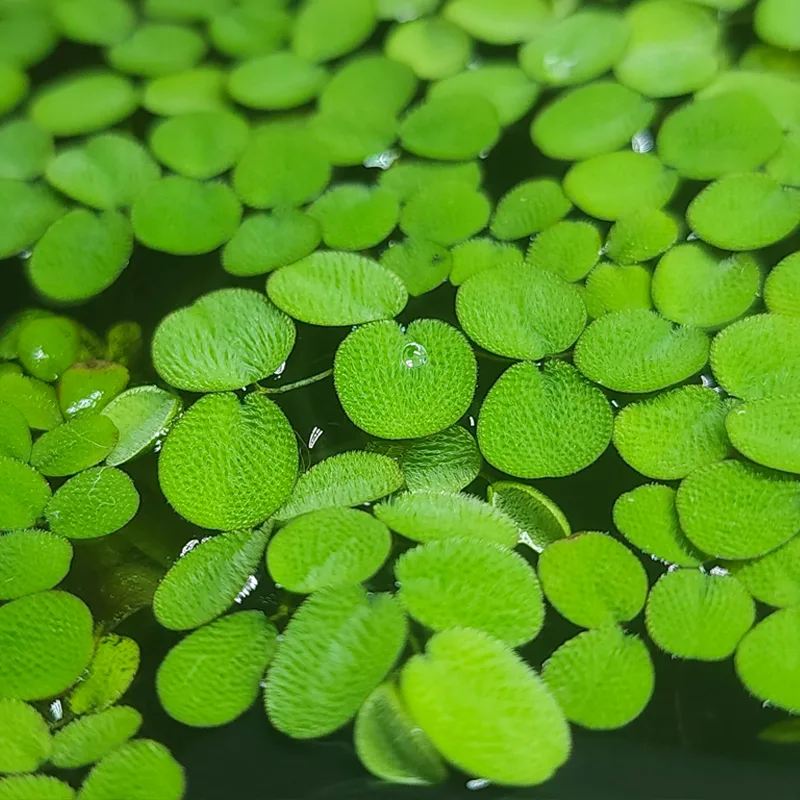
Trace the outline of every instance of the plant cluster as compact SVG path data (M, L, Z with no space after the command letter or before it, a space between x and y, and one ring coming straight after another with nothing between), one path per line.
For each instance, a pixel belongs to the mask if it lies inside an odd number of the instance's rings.
M649 0L592 6L569 0L0 0L0 257L17 256L44 307L19 310L0 330L0 769L0 800L179 800L186 793L183 769L164 745L138 735L143 718L121 701L139 670L139 644L113 629L134 611L149 606L158 624L183 635L156 671L155 688L166 714L189 727L216 727L237 720L260 696L274 728L297 740L326 736L353 722L354 747L367 770L386 781L427 786L446 779L449 766L483 780L518 787L546 782L571 754L571 725L606 731L624 726L644 712L654 690L653 646L677 658L733 662L746 692L791 714L800 713L800 174L800 6L793 0ZM187 258L218 252L224 286L168 313L146 339L136 323L120 322L100 337L68 314L110 287L130 265L135 247ZM613 501L614 531L573 531L567 516L533 481L574 475L612 447L644 481ZM141 570L121 542L146 509L127 467L142 455L156 460L160 493L198 535L159 572ZM339 405L368 443L306 465L287 414L295 389L331 377ZM509 130L525 124L542 169L516 165L522 179L498 198L483 160ZM274 381L314 326L340 337L330 370L291 385ZM28 72L47 60L61 38L100 49L105 64L32 87ZM69 578L74 553L93 553L100 581L114 573L114 612L99 611ZM556 615L586 630L560 643L542 664L530 664L522 651ZM282 600L276 613L234 608L256 573L262 569ZM406 318L415 298L436 290L455 301L435 318ZM505 369L486 391L478 390L478 364L492 359ZM783 740L799 734L791 720L764 735ZM643 564L651 558L664 566L652 587ZM739 27L755 33L743 50L736 44ZM647 638L629 629L643 613Z

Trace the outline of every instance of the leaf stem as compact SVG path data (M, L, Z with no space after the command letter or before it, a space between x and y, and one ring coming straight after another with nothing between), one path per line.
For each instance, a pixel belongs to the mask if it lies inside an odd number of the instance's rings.
M268 394L277 394L284 393L307 386L329 377L333 373L333 369L328 369L324 371L304 379L288 384L272 388L268 387L264 387L259 384L257 391Z

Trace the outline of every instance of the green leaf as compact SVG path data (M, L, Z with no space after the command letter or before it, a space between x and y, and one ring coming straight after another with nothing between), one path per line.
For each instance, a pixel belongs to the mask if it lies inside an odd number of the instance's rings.
M25 370L36 378L48 382L53 382L78 358L80 351L79 327L69 318L52 315L28 319L22 323L19 329L17 341L17 356Z
M331 165L327 155L312 134L303 128L275 124L254 129L250 141L233 173L233 186L238 196L246 205L260 209L301 205L311 200L324 190L331 178Z
M126 0L61 0L53 6L54 18L67 38L83 44L103 46L114 45L126 39L134 28L136 23L136 13Z
M412 717L446 759L462 770L503 785L520 786L538 784L548 779L568 759L571 743L569 727L554 697L533 670L506 645L484 633L468 629L455 629L436 634L428 641L425 655L414 655L403 668L401 683L403 697Z
M529 363L516 364L508 369L491 388L482 405L478 421L477 436L482 454L491 465L511 475L524 478L559 477L578 472L600 457L610 443L613 418L611 406L601 391L589 383L569 364L557 360L544 363L543 367Z
M718 51L719 27L716 19L709 10L692 3L680 2L676 0L641 0L628 7L625 16L631 31L629 45L621 61L615 65L615 75L624 85L651 97L673 97L691 93L709 84L721 66Z
M726 564L732 574L756 600L771 606L786 607L797 605L800 601L800 537L795 535L780 547L756 559L738 562L730 562Z
M388 528L365 512L346 508L325 508L308 512L294 519L273 537L267 551L267 568L274 582L288 591L305 594L329 587L338 587L366 581L376 573L387 559L391 546L391 538Z
M494 542L475 538L455 537L431 542L408 551L397 560L394 570L399 587L398 599L410 615L423 625L436 631L462 627L484 631L515 648L535 638L543 627L545 612L541 591L534 570L522 556Z
M156 676L156 688L161 704L170 716L185 725L204 728L225 725L243 714L257 699L260 683L277 645L278 632L274 625L259 611L243 611L226 616L191 633L169 651L159 667Z
M764 286L764 298L767 309L774 314L784 314L789 316L800 317L800 253L793 253L782 260L770 271Z
M185 778L183 769L166 747L149 739L138 739L127 743L102 759L92 770L84 781L76 800L114 800L122 795L128 800L150 800L157 797L161 800L179 800L184 796Z
M594 321L581 336L575 348L575 364L587 378L614 391L640 393L655 391L683 381L698 372L708 361L709 343L707 336L700 330L687 326L677 326L662 318L654 312L643 309L633 309L606 314Z
M108 62L116 71L140 77L153 78L189 69L197 65L206 53L207 44L201 35L190 28L175 24L143 23L135 30L131 36L108 50L107 55Z
M564 194L559 183L552 179L546 178L522 182L513 188L500 199L491 222L491 233L500 240L510 240L519 239L541 231L555 224L571 210L571 204Z
M458 74L466 67L472 55L472 41L464 31L449 21L435 15L395 25L390 29L385 41L385 53L390 59L408 65L419 79L430 81L438 80Z
M746 400L760 399L772 396L796 396L800 391L800 318L774 314L758 314L732 324L719 333L714 339L711 351L711 365L716 379L728 393Z
M301 106L315 98L328 81L328 71L323 67L315 64L298 54L289 52L278 52L256 57L241 63L230 72L227 86L228 92L235 101L247 107L262 110L281 110Z
M542 677L566 716L571 722L593 730L607 730L624 727L644 711L653 693L655 680L654 668L646 645L638 636L626 633L616 625L607 628L585 631L566 641L544 663Z
M766 741L775 744L794 744L800 741L800 731L797 730L800 723L796 718L791 718L787 720L781 720L771 724L762 729L757 736L759 740Z
M223 268L232 275L243 277L263 274L293 263L313 253L321 241L320 223L303 211L292 209L282 209L270 214L256 214L245 218L238 230L225 246L221 256Z
M400 136L403 147L415 155L435 159L454 161L472 159L494 146L500 135L498 114L493 103L478 94L455 94L453 95L432 97L414 108L407 114L400 126Z
M377 12L379 19L396 20L400 21L417 19L436 10L441 0L377 0Z
M544 0L450 0L444 10L444 16L458 25L476 39L495 45L508 45L530 40L546 27L549 15L549 8Z
M641 564L631 551L610 535L597 532L577 533L549 544L541 554L538 563L539 577L546 597L560 614L574 624L588 628L599 628L633 619L643 608L648 588L647 576Z
M676 490L669 486L658 484L646 484L623 494L615 501L613 509L614 524L628 542L652 557L667 563L685 567L697 567L708 558L696 549L681 530L676 507Z
M755 31L760 39L776 47L791 51L800 50L800 12L796 4L788 0L760 0L756 7L753 23Z
M129 369L137 365L140 356L143 342L143 334L141 326L137 322L124 321L112 325L106 333L105 349L102 355L109 361L116 362Z
M280 506L290 493L297 477L298 453L294 432L280 408L265 396L250 393L241 404L233 393L204 396L188 409L172 428L162 448L159 459L159 483L166 499L181 516L202 527L224 530L253 526L263 521Z
M36 469L20 461L6 456L0 456L0 530L11 530L31 527L40 518L52 492L47 482Z
M570 347L582 332L586 322L586 308L577 290L549 271L512 263L479 272L471 277L459 288L456 300L456 310L459 322L466 333L479 345L488 351L512 358L535 360L562 352Z
M533 266L549 271L570 282L578 281L586 276L597 262L602 249L602 241L597 227L590 222L563 220L544 228L533 240L527 250L526 261Z
M51 530L72 539L88 539L106 536L119 530L129 523L138 511L140 499L133 483L127 474L113 467L101 466L85 470L71 478L59 488L47 504L45 514Z
M519 61L525 73L538 82L558 86L579 84L597 78L614 66L624 53L629 37L629 30L625 19L618 13L606 9L587 8L543 28L540 32L520 48Z
M745 93L730 92L689 103L672 112L661 125L657 140L659 156L665 164L675 169L681 177L697 180L710 180L732 173L748 172L762 165L778 150L783 137L781 128L765 104Z
M271 722L279 731L297 739L323 736L336 730L353 718L362 704L392 669L405 644L408 626L398 602L389 594L368 595L359 585L319 591L307 599L293 616L284 632L282 641L267 673L265 692L266 711Z
M244 118L231 112L218 110L187 113L158 122L149 135L149 145L156 158L170 169L186 177L204 180L226 172L236 164L245 148L249 137L249 126Z
M66 137L91 133L111 127L130 116L138 106L138 95L133 83L126 78L107 70L99 70L85 73L74 73L40 90L31 102L30 113L32 121L40 128L58 137Z
M36 8L32 3L21 3L4 3L4 16L0 24L0 60L26 68L34 65L45 59L56 46L58 39L58 31L48 10Z
M396 532L410 539L421 542L429 542L456 537L479 539L509 548L517 543L519 532L513 520L500 510L471 495L451 492L429 491L419 491L401 494L388 501L378 504L374 509L375 516Z
M0 607L0 696L25 700L40 700L60 694L76 681L90 662L94 647L92 615L83 602L73 595L60 591L48 591L16 599Z
M308 214L320 224L323 240L329 248L345 250L366 250L378 244L388 237L397 224L399 213L399 203L393 194L379 187L374 189L362 184L351 183L339 185L327 191L309 207Z
M75 363L62 373L58 386L59 405L67 420L81 416L93 414L102 410L126 388L130 375L125 366L111 361L92 360Z
M0 219L0 257L7 258L19 254L34 244L45 232L55 220L65 213L65 209L58 197L46 186L39 184L29 184L22 181L0 179L0 208L2 212Z
M268 534L265 529L231 531L205 539L176 561L159 584L153 599L153 612L160 624L172 630L188 630L199 627L221 615L230 607L263 556Z
M675 172L665 167L653 154L621 151L594 157L573 166L564 177L563 188L568 198L585 213L598 219L614 221L643 209L659 209L670 200L677 187L678 178Z
M459 425L454 425L430 436L414 441L403 453L399 462L406 485L410 491L431 491L458 492L478 477L482 462L481 456L474 438L465 428Z
M407 236L428 239L445 247L453 245L478 233L488 224L491 213L491 203L486 194L465 184L460 180L448 180L440 179L414 193L403 207L400 216L400 228Z
M735 448L749 459L764 466L788 472L800 473L800 443L796 434L800 427L800 401L795 398L774 397L745 402L731 409L725 420L725 427Z
M136 238L147 247L176 255L194 255L206 253L216 249L232 238L241 222L242 207L227 183L216 181L205 183L172 174L149 185L136 199L131 210L131 220Z
M628 265L618 265L602 261L592 269L585 282L585 289L583 299L590 317L597 318L607 313L632 309L652 309L651 294L651 270L638 264Z
M49 728L43 717L31 706L19 700L3 698L0 701L0 773L17 773L34 772L49 758L52 746Z
M531 127L531 135L534 143L547 157L569 161L579 161L612 152L626 145L635 134L649 125L655 113L655 105L635 92L612 81L599 81L568 91L561 95L538 113Z
M349 325L393 317L403 309L407 300L407 293L400 278L371 259L345 252L322 251L313 254L272 274L267 283L267 291L271 300L281 309L297 320L311 324L332 326Z
M784 476L743 462L728 460L699 468L685 478L678 489L677 506L681 527L695 546L711 555L732 559L748 559L767 553L790 539L800 528L800 482L788 479Z
M12 406L22 413L30 427L35 430L50 430L63 422L55 389L51 386L37 379L24 376L18 373L8 372L0 376L0 399Z
M308 130L319 144L334 166L360 166L376 160L381 161L380 154L388 150L396 140L397 121L395 115L379 106L368 111L355 106L335 110L319 111L309 119Z
M251 0L235 5L223 7L209 20L208 35L212 45L218 51L235 58L246 58L270 53L280 48L287 38L291 28L292 18L282 3L264 3L259 0Z
M800 187L800 132L788 131L785 136L780 147L773 157L767 162L764 168L766 173L778 182L787 186Z
M409 201L413 196L436 183L456 183L463 184L470 189L479 190L482 180L482 170L478 161L470 161L459 163L437 162L402 158L378 176L378 185L394 193L402 204Z
M154 365L160 376L171 385L188 391L219 391L230 390L254 383L270 375L286 360L294 345L296 330L291 319L270 303L264 295L248 289L228 288L205 294L189 307L172 312L160 322L153 337L152 352Z
M26 74L16 67L5 64L0 65L0 113L5 114L13 109L27 96L30 87L29 80Z
M490 504L502 511L516 523L519 531L520 543L524 543L537 552L542 552L550 543L571 535L571 526L561 509L547 496L530 485L508 481L499 481L489 485L487 492L487 499Z
M53 154L53 142L50 134L39 128L31 121L24 119L8 121L0 127L0 180L31 180L41 175Z
M76 719L56 733L53 739L53 751L50 760L54 766L64 769L79 768L93 763L112 753L131 739L140 729L142 722L142 715L131 707L117 706L98 713Z
M116 445L106 458L106 463L110 466L118 466L146 452L153 447L160 438L164 436L182 409L182 403L179 397L155 386L138 386L125 391L112 401L103 409L102 414L111 420L119 432L119 437Z
M73 554L72 545L65 539L47 531L33 530L19 530L0 535L0 600L9 600L53 588L66 576L69 570Z
M144 0L143 7L144 14L147 18L170 21L185 22L206 22L218 12L229 5L225 0Z
M210 66L203 66L153 79L145 85L142 101L143 107L151 113L166 116L203 111L212 111L224 107L227 73L218 67Z
M631 466L645 476L665 480L684 478L696 468L724 459L729 454L730 446L725 429L725 419L730 407L713 389L696 386L684 386L629 405L622 409L615 419L613 441L622 458Z
M140 662L140 650L138 644L131 638L114 634L109 634L99 639L92 659L85 673L69 694L67 700L73 714L99 713L113 706L126 692L135 678Z
M376 8L373 0L303 0L294 21L291 44L294 52L314 62L323 62L332 60L355 50L369 38L377 24Z
M0 780L0 800L75 800L75 791L67 784L53 777L40 774L38 775L30 775L14 776Z
M658 209L645 208L631 213L616 220L608 235L605 251L608 257L618 264L628 264L650 260L670 249L678 238L678 224L673 216Z
M488 237L476 237L462 242L451 249L452 264L449 278L452 285L459 286L470 277L478 272L508 263L520 264L523 260L523 254L514 244L497 242Z
M394 460L382 454L358 451L347 451L324 459L300 475L290 496L274 515L276 520L285 521L316 510L335 507L344 508L362 505L383 498L403 486L404 477Z
M428 92L428 97L433 99L461 94L475 94L483 96L495 107L501 126L508 126L520 120L534 104L539 92L538 86L529 80L523 71L511 62L505 61L494 61L443 79L431 85Z
M114 424L108 417L101 415L92 415L71 420L42 435L33 445L31 456L31 464L43 474L49 477L73 475L97 464L105 458L117 444L119 434Z
M427 239L414 237L395 243L390 242L380 257L380 264L400 276L410 296L418 296L433 290L446 280L451 270L452 259L449 251L441 245Z
M13 405L0 399L0 456L8 457L21 461L28 461L30 457L32 440L30 428L24 414Z
M97 214L82 208L76 208L54 222L37 243L27 266L28 275L37 290L48 299L63 303L86 300L102 292L114 283L128 265L133 247L133 234L128 219L119 212L109 211Z
M361 707L355 720L354 739L356 752L363 766L377 777L392 783L416 786L430 786L444 781L448 773L438 754L424 733L411 718L395 685L390 681L375 689Z
M755 617L755 605L743 586L733 578L723 575L707 574L699 570L679 569L663 575L651 590L646 607L645 621L650 637L659 648L679 658L712 661L722 660L732 655L738 643L753 624Z
M389 321L375 322L356 329L339 345L334 362L335 389L345 412L358 427L375 436L388 439L417 438L435 433L455 423L468 409L475 390L477 370L475 356L465 337L455 328L439 320L423 319L412 322L405 331L396 323Z

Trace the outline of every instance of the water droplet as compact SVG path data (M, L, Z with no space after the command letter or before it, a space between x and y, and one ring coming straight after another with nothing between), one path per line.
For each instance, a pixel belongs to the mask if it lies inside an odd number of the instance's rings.
M654 146L654 141L651 133L647 130L643 130L638 132L632 137L631 144L633 151L640 154L650 152Z
M466 788L473 791L477 790L481 790L490 786L491 784L489 780L485 779L470 779L466 784Z
M402 353L402 363L408 368L413 369L427 364L428 355L426 350L421 344L414 342L410 342L404 346Z
M566 81L570 76L576 64L576 59L565 58L556 54L547 54L544 59L544 67L550 77L554 80L560 82Z
M371 155L364 160L363 165L367 168L378 168L382 170L386 170L399 158L400 154L398 150L390 149L383 152Z

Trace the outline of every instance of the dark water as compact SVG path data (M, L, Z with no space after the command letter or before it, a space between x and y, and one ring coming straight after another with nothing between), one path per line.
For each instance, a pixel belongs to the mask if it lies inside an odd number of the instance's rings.
M786 716L749 697L736 678L731 659L720 663L680 662L650 647L656 669L656 694L641 717L619 732L592 733L574 729L574 755L549 784L527 790L480 789L486 798L714 798L726 796L800 797L800 746L766 744L755 737L763 727ZM153 688L154 669L180 636L160 628L146 608L124 621L116 631L133 637L142 645L143 665L126 701L140 709L146 722L142 734L165 742L188 770L188 800L216 800L245 797L285 800L346 800L350 798L469 798L465 776L454 776L448 785L431 790L386 786L368 776L352 751L350 728L318 742L297 743L271 730L260 702L235 723L216 730L195 730L175 723L161 710ZM221 269L218 254L191 258L171 257L138 246L129 267L113 287L84 305L64 310L100 334L121 319L140 322L147 338L163 315L211 290L235 284L262 290L264 278L234 279ZM155 576L184 544L205 534L173 513L160 496L155 473L155 454L127 465L143 497L142 511L131 529L100 543L88 543L77 552L72 588L98 608L111 590L106 566L108 545L127 553ZM612 530L611 508L618 495L646 481L609 449L600 460L576 476L531 482L561 505L575 530ZM313 464L330 454L365 445L368 438L341 413L330 379L275 398L297 431L304 463ZM487 189L495 199L518 181L541 175L561 176L567 166L538 157L528 138L530 115L511 129L486 160ZM286 384L328 368L347 329L318 329L298 323L297 345L279 381ZM20 258L1 263L0 320L21 307L43 305L28 285ZM400 317L401 323L428 316L455 323L453 287L446 285L420 298L412 298ZM579 631L550 612L543 633L522 652L536 668L558 644ZM69 44L34 72L37 80L97 61L94 51ZM479 352L479 388L473 405L463 422L469 427L487 390L509 363ZM262 569L256 590L243 601L243 606L274 613L280 597ZM786 241L762 257L768 267L798 245ZM488 466L469 491L481 492L497 474ZM680 211L696 192L698 187L685 184L674 205ZM364 170L342 170L337 179L374 179ZM157 380L146 362L134 378L138 384ZM143 113L130 124L141 136L149 118ZM628 629L645 634L641 615ZM647 562L652 581L664 567Z

